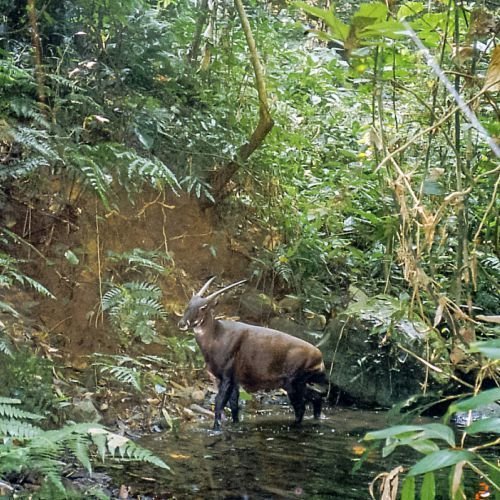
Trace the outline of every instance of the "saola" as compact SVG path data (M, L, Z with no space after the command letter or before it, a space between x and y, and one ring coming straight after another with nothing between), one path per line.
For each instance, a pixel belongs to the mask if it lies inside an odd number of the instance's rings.
M208 369L219 381L219 387L215 402L215 412L214 429L220 429L222 411L229 401L233 422L238 422L239 404L239 385L249 392L265 389L283 388L287 393L294 410L296 424L300 424L303 418L307 401L312 402L314 418L320 418L323 394L307 384L327 384L322 356L319 349L307 342L276 330L239 322L214 319L214 310L218 297L224 292L245 282L245 279L232 284L207 296L203 297L215 277L211 277L190 300L178 325L181 330L193 329L198 344L202 352Z

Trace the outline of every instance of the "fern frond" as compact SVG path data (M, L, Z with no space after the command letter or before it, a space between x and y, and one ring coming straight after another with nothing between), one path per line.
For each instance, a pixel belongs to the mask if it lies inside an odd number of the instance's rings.
M144 355L139 358L143 360L148 363L151 363L162 366L169 366L172 362L169 360L158 356L152 355Z
M101 374L103 372L108 372L118 381L132 386L139 391L142 391L140 380L141 374L137 369L138 368L123 366L113 366L95 364L100 367Z
M135 270L143 268L146 269L150 269L162 273L166 272L166 267L157 261L171 261L172 259L168 253L155 251L149 251L138 248L134 248L132 251L121 253L108 252L109 258L111 262L118 262L125 261L129 264L130 268Z
M95 427L96 428L89 428L89 432L95 444L99 447L99 444L95 441L96 437L102 447L102 438L104 437L106 444L107 452L115 458L117 451L122 458L127 457L132 460L150 463L164 469L170 470L170 468L165 462L148 450L136 444L128 438L111 432L104 429Z
M50 130L50 125L46 118L40 111L38 104L34 100L22 97L10 99L9 105L11 112L15 115L20 118L28 119L32 122L46 130Z
M141 156L132 150L125 150L121 145L113 144L106 145L110 153L120 162L115 162L120 169L119 173L120 182L124 185L140 186L141 183L146 182L156 188L163 188L167 186L174 190L181 188L174 173L159 159L155 157L147 158Z
M0 403L0 416L9 418L14 419L23 419L38 420L42 420L44 417L40 415L25 411L21 409L17 408L11 404L4 404Z
M11 315L16 318L20 317L19 313L11 306L5 302L1 301L0 302L0 312L4 312ZM8 344L4 344L4 349L8 349ZM1 280L0 283L1 285Z
M108 209L110 208L110 201L107 193L112 181L112 176L99 165L106 165L105 159L99 157L99 147L84 145L77 151L70 150L68 157L69 165L82 180L85 185L89 186L100 199L104 206Z
M482 265L487 268L494 271L499 272L500 272L500 259L494 255L490 255L481 261Z
M40 295L54 299L56 298L49 290L40 283L34 279L26 275L19 273L13 273L13 276L17 282L23 285L27 285L33 288L36 292L40 293Z
M19 126L14 129L13 137L15 142L17 142L22 145L24 149L36 153L52 162L55 160L61 160L56 150L52 148L50 138L47 131L24 126Z
M150 343L156 335L155 320L166 320L167 314L161 301L162 294L161 290L157 285L146 282L128 282L122 285L116 286L104 293L102 301L102 309L107 312L112 323L118 330L126 334L131 334L139 338L145 343Z
M0 439L7 436L12 437L19 439L26 439L31 438L43 432L40 428L33 425L29 423L15 420L7 419L0 418Z
M10 165L4 165L0 166L0 180L13 179L20 179L27 176L33 172L50 165L49 161L47 159L39 157L32 157L19 160Z
M0 252L0 286L4 286L8 288L16 282L23 286L29 286L42 295L48 297L55 299L55 296L45 287L39 282L23 273L17 269L17 265L26 261L14 258L4 253ZM4 230L8 236L12 236L14 234L9 231ZM19 236L14 235L14 239L18 241L20 240Z

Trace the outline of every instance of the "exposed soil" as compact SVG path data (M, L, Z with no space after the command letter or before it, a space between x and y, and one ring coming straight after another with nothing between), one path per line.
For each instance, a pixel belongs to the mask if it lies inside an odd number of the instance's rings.
M67 186L58 186L56 181L51 181L52 190L38 199L27 202L25 196L12 196L12 202L2 216L8 220L10 229L28 242L18 244L18 257L30 259L25 272L43 284L56 296L57 300L35 297L27 301L25 295L19 297L15 306L42 327L45 339L76 365L81 356L95 352L118 352L118 339L100 309L100 287L109 278L112 265L107 255L109 251L124 252L136 248L166 251L172 259L169 271L159 279L169 317L165 333L177 332L175 325L189 297L209 276L217 275L219 283L226 283L248 277L251 251L260 235L247 227L243 230L241 217L221 216L210 210L201 210L197 201L185 194L144 192L134 204L124 197L115 210L106 210L91 197L87 200L83 197L71 205L62 203L60 193L67 192ZM72 264L64 255L69 249L80 259L78 264Z

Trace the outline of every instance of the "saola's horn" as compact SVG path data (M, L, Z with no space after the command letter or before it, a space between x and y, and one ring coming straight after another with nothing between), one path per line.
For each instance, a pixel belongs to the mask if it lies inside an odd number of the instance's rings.
M237 286L248 281L249 280L245 279L232 284L225 287L224 288L213 293L207 297L205 298L209 301L212 300L219 295L227 291L232 288Z
M195 295L196 296L203 296L203 295L207 290L213 281L214 281L216 277L215 275L210 278L209 279Z

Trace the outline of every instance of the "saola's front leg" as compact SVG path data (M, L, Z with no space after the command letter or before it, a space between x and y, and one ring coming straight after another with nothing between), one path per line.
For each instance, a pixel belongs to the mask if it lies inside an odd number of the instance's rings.
M230 377L224 378L220 381L218 392L215 399L215 409L214 430L220 430L222 413L227 403L231 398L231 408L233 421L237 421L238 417L238 387Z
M298 425L302 422L305 411L305 385L304 381L300 379L296 380L287 381L284 387L288 395L291 404L294 410L295 416L295 424Z

